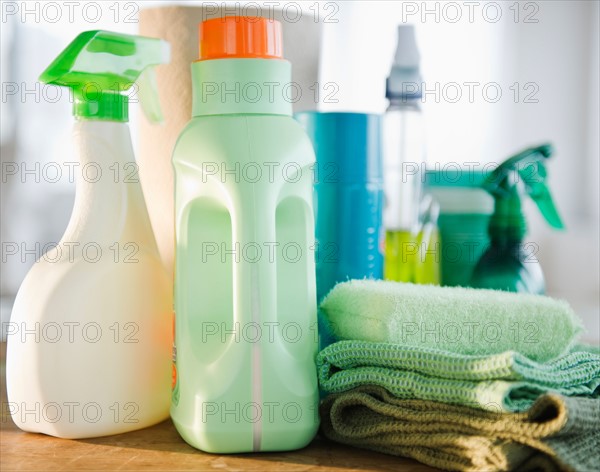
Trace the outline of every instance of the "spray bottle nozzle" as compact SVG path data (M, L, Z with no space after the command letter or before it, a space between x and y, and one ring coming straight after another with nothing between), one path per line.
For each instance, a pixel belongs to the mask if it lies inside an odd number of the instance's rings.
M397 27L397 45L391 70L386 82L386 97L390 99L397 98L420 98L421 94L422 80L420 72L420 56L416 41L415 30L413 25L402 24Z
M524 219L521 208L521 195L529 195L535 203L546 220L553 228L562 229L564 225L556 208L546 182L547 172L543 161L552 155L553 149L552 144L546 143L539 146L529 148L507 159L490 174L484 184L484 188L495 197L495 212L492 218L491 231L499 231L509 230L518 235L524 234Z
M137 82L137 94L146 116L152 121L162 121L153 66L168 63L170 58L170 48L168 43L160 39L129 35L99 30L82 32L52 63L39 77L42 82L72 88L74 98L74 114L80 119L91 119L117 121L127 121L129 97L132 92L126 93Z

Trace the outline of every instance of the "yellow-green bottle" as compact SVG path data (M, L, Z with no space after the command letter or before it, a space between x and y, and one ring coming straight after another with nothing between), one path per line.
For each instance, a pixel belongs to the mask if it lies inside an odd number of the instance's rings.
M440 262L441 252L439 232L436 223L438 207L436 202L431 202L431 207L428 211L430 216L421 216L420 220L427 218L420 226L418 231L401 230L397 231L386 230L384 276L385 280L390 280L423 284L440 284ZM428 202L429 198L424 199Z

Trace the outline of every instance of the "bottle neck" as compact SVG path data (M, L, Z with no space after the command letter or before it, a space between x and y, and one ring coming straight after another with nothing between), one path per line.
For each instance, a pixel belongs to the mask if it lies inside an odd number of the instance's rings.
M292 116L292 104L300 98L302 92L298 84L291 81L291 66L288 61L273 59L220 59L199 61L192 63L192 117L211 115L234 114L274 114Z
M417 97L406 97L398 96L396 97L390 97L388 106L387 111L391 111L404 110L417 112L421 112L421 98Z
M128 113L129 103L128 96L117 93L106 91L98 91L94 94L89 93L87 94L81 91L74 91L73 114L78 121L86 120L116 122L127 122L129 117Z
M153 247L154 242L140 185L127 123L88 119L75 122L73 130L74 146L79 158L79 165L75 168L76 176L76 192L75 203L71 220L63 238L66 241L76 241L82 244L90 242L106 247L118 241L131 242L146 247Z
M526 222L525 217L522 211L520 198L516 193L506 198L496 198L494 212L490 220L489 227L489 234L492 244L507 246L515 246L521 243L526 233Z

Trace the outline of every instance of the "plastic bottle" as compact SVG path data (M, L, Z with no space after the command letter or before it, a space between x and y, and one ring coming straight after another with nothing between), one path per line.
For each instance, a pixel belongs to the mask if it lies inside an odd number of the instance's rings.
M316 210L316 228L317 250L316 255L317 297L320 302L336 283L350 279L372 278L381 279L383 275L383 255L381 251L382 242L383 178L381 158L380 115L362 113L305 111L296 114L295 118L302 124L314 145L317 161L315 176Z
M553 228L560 229L564 227L545 182L546 170L543 161L553 153L550 143L539 146L530 148L508 159L492 172L485 181L484 188L494 196L494 212L491 217L489 227L490 246L482 256L474 270L471 285L477 288L486 288L540 294L545 293L545 284L541 267L531 249L522 244L527 230L521 203L521 198L526 195L532 198L545 219Z
M314 153L309 139L291 115L290 64L282 58L281 24L265 18L227 17L208 20L200 24L200 60L192 64L193 103L191 120L178 139L173 156L176 185L175 362L177 376L172 398L171 416L179 433L192 446L213 453L289 450L303 447L311 441L318 428L318 394L315 358L318 344L314 254L313 177Z
M159 118L149 67L168 62L168 44L160 40L100 31L89 31L79 35L40 76L42 82L71 88L74 96L74 138L80 161L74 168L76 179L76 199L70 222L60 242L37 261L23 281L14 304L8 336L6 377L11 416L20 429L67 438L85 438L121 433L149 426L168 418L170 392L171 284L161 263L136 171L128 125L128 96L124 93L138 80L140 98L151 118Z
M372 278L380 280L383 276L383 230L382 221L383 199L383 177L381 157L381 115L360 113L303 111L294 116L304 127L314 146L317 160L315 174L316 266L317 300L319 304L336 283L352 279ZM320 350L335 341L331 328L322 314L318 312L320 345Z
M398 42L391 73L387 80L386 95L390 102L383 119L383 151L385 202L384 211L384 225L386 229L384 269L384 278L388 280L423 283L439 283L439 258L436 254L438 243L436 223L430 216L436 214L436 203L431 207L421 202L423 173L425 164L425 148L424 125L420 103L422 81L419 68L420 56L417 47L413 25L398 25ZM429 224L427 233L422 233L424 222L424 218ZM432 210L428 217L427 210Z

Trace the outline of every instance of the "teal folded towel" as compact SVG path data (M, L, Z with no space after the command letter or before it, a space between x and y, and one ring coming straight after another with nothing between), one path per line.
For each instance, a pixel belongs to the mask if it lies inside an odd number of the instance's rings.
M371 280L352 280L337 285L322 302L321 308L336 338L340 340L358 339L367 341L396 343L405 346L436 348L461 354L480 355L500 353L510 350L516 351L533 360L542 362L556 357L567 352L581 330L581 323L567 303L544 296L455 287L443 287Z
M404 347L396 344L361 341L340 341L325 348L316 356L320 388L327 393L340 393L363 385L374 385L383 387L398 398L411 398L466 405L486 410L508 412L521 411L530 407L540 395L547 393L557 393L569 396L585 396L595 398L600 397L600 355L582 346L556 360L540 363L518 353L511 351L484 356L459 354L430 348Z

